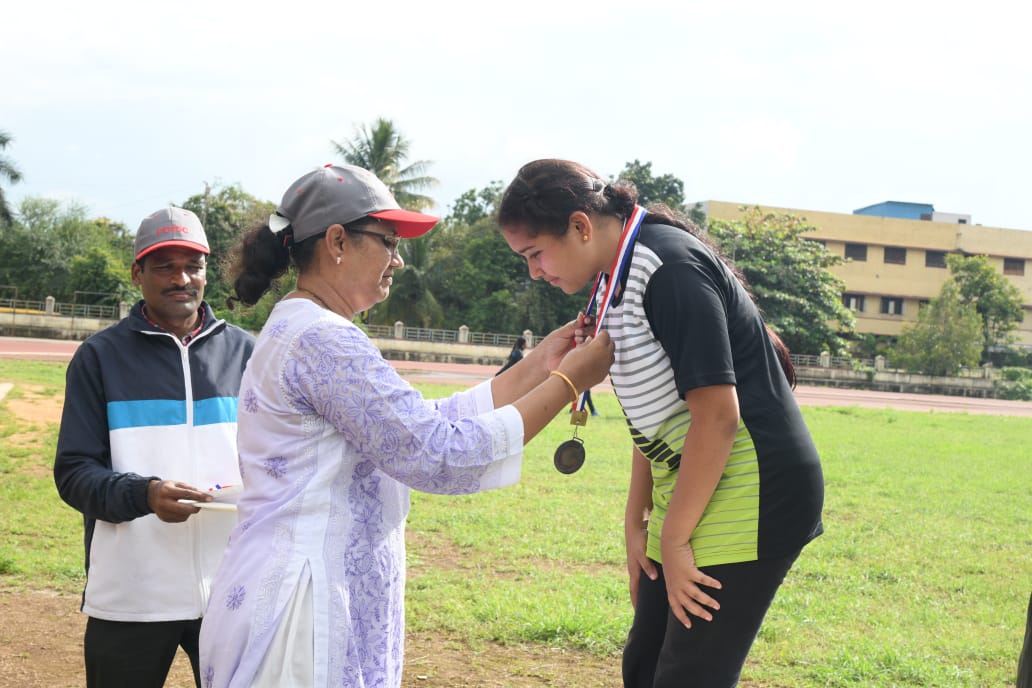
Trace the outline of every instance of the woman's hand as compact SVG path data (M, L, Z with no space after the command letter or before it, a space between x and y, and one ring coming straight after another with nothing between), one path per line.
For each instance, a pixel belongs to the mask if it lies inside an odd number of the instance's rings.
M577 345L583 344L585 340L594 334L594 329L595 325L594 316L590 315L586 315L580 311L575 322L574 340Z
M558 369L564 357L577 346L585 344L594 333L593 317L580 312L575 320L571 321L556 329L540 340L524 358L535 363L546 376L550 371Z
M674 614L687 629L691 627L690 614L707 621L713 620L710 610L719 610L720 604L699 586L704 586L719 590L722 586L720 582L704 573L696 567L693 551L689 542L674 545L663 541L662 546L663 569L670 608Z
M656 580L658 575L655 565L647 556L646 551L648 536L647 531L640 522L625 524L625 535L627 562L627 569L629 577L629 591L632 607L636 609L637 599L641 573L643 572L652 580Z
M576 346L575 335L578 321L574 320L554 330L538 342L527 355L526 359L535 360L545 375L557 368L565 355Z
M596 337L586 339L584 343L566 354L557 368L561 372L572 380L579 393L603 381L607 376L614 357L615 346L607 332L603 330Z

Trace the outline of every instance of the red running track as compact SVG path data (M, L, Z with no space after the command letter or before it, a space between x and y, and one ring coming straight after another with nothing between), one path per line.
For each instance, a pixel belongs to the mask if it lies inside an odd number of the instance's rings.
M935 395L896 393L824 387L799 386L796 391L797 401L804 406L854 406L870 408L888 408L911 411L935 411L1032 417L1032 402L1028 402ZM490 378L497 371L498 366L473 365L409 361L391 361L392 365L407 379L415 381L442 382L472 384ZM0 358L68 362L79 343L73 341L4 337L0 337ZM597 386L597 391L612 391L607 382Z

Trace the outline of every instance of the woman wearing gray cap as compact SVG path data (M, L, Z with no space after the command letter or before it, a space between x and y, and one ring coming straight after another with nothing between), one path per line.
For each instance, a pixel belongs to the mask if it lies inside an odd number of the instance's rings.
M464 494L508 485L518 481L524 445L580 392L605 378L614 348L605 333L573 351L573 324L551 333L520 362L504 374L444 400L427 401L400 377L351 318L388 296L394 272L404 266L397 249L400 239L422 236L435 224L436 218L400 209L384 184L368 171L352 166L328 166L298 179L286 192L275 216L242 237L234 272L237 297L253 304L291 264L298 271L297 288L275 306L257 341L239 392L238 439L244 489L238 502L239 520L214 583L201 634L201 668L205 688L233 686L400 686L404 648L404 527L409 505L408 488L443 494Z

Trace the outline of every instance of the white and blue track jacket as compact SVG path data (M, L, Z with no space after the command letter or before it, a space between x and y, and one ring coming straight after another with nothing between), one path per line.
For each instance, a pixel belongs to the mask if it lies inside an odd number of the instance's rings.
M54 470L55 481L62 499L84 514L86 579L82 610L90 616L115 621L163 621L201 618L207 602L209 586L236 520L235 513L204 510L181 523L165 523L152 513L147 504L147 483L156 478L180 481L203 490L216 484L240 484L236 445L237 399L241 377L255 342L251 334L217 319L208 304L202 302L206 325L186 346L177 337L150 324L142 314L142 301L134 306L128 318L88 338L77 350L67 370L65 399Z

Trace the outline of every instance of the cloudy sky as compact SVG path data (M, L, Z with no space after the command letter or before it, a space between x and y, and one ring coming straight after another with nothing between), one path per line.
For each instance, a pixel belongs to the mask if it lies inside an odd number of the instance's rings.
M411 142L412 158L429 160L440 185L431 192L443 214L461 192L498 180L508 182L522 163L541 157L572 158L608 176L631 160L652 161L654 173L679 176L689 200L719 200L845 213L886 199L930 203L939 211L970 214L976 224L1032 230L1032 56L1019 3L1001 0L927 2L872 0L866 3L661 0L524 0L520 2L304 1L179 0L163 2L15 2L0 19L0 128L15 138L4 154L20 167L25 181L4 189L15 203L27 195L70 199L133 228L151 211L203 191L205 184L237 184L259 198L276 201L294 178L334 158L330 142L351 138L357 125L382 117L391 118Z

